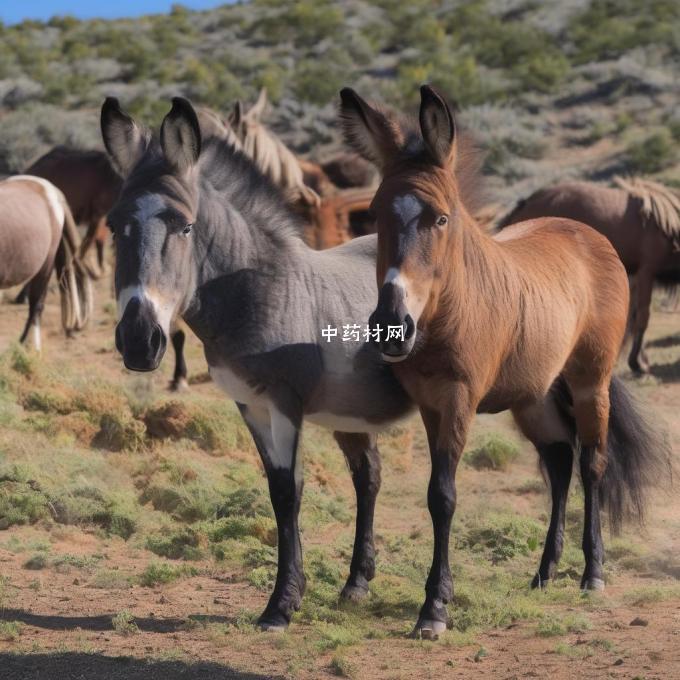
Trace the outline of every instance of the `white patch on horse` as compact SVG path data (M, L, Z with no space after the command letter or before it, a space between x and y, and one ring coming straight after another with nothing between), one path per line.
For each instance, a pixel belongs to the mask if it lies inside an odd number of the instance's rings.
M259 394L250 385L227 366L222 365L218 366L209 366L209 372L211 377L221 390L222 390L235 401L242 404L266 407L268 401L265 395Z
M54 217L57 224L63 226L65 218L64 198L59 189L46 179L30 175L16 175L7 179L7 181L20 180L32 182L41 186L44 191L48 206Z
M35 319L33 323L33 338L35 350L40 353L41 351L41 332L40 323L39 319Z
M126 239L127 238L130 236L131 229L131 225L130 224L126 224L124 227L123 231L123 235Z
M118 316L119 322L122 317L129 302L134 298L150 303L154 311L156 321L161 327L167 337L170 333L171 324L174 317L174 304L155 291L150 290L139 284L128 286L121 290L118 296L117 304Z
M166 207L165 202L161 196L157 194L148 193L137 199L135 217L140 225L144 224L154 217Z
M267 406L257 405L247 405L242 415L250 427L255 433L260 447L265 449L263 454L271 466L277 469L291 469L295 464L295 475L299 480L301 472L300 457L295 455L298 441L298 430L290 419L277 409L272 403Z

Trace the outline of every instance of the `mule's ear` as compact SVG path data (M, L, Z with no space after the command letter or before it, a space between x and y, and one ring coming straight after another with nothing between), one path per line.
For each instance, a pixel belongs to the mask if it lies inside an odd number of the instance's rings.
M340 93L341 100L340 113L340 118L344 136L346 143L364 158L375 163L382 171L398 153L403 142L403 133L398 123L391 118L384 112L371 106L351 88L343 88Z
M453 162L455 153L455 125L452 113L446 101L434 89L427 85L423 85L420 90L421 94L421 103L419 117L421 132L427 149L435 162L440 166L446 168Z
M133 119L125 112L121 108L117 98L113 97L107 97L101 109L100 124L104 144L116 168L123 177L127 176L145 152L149 139L149 135L147 131L137 125Z
M260 120L266 109L268 101L267 92L266 88L262 87L260 91L257 100L247 113L248 119L254 122Z
M233 111L231 113L229 117L229 121L232 126L236 128L240 125L244 117L244 108L243 104L241 100L237 100L234 105Z
M169 113L165 116L161 128L160 138L162 150L166 160L173 169L180 173L185 173L197 162L201 149L201 135L199 122L195 110L189 101L181 97L173 97L172 102L172 107Z

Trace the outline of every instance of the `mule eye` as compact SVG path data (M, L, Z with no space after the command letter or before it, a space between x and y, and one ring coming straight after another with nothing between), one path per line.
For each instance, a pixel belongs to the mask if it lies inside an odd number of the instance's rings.
M192 223L188 223L182 230L182 235L187 236L190 234L192 229L193 225Z
M448 216L446 215L440 215L437 219L435 224L439 227L443 227L447 225L448 223Z

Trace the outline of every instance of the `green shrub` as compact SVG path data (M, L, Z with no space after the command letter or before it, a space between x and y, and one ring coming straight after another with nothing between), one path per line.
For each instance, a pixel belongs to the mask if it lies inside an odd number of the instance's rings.
M181 559L192 560L201 559L202 555L202 551L200 550L201 534L188 526L177 531L167 532L147 537L146 548L162 557L166 557L172 559Z
M502 436L494 434L486 437L481 441L480 445L465 454L464 459L468 464L478 470L487 469L499 471L507 469L517 458L519 454L519 447L513 442Z
M676 156L675 143L669 130L665 128L661 129L642 140L629 145L626 155L626 162L630 172L646 174L658 172L671 164Z
M127 636L138 633L139 629L134 621L134 617L129 611L122 611L112 617L112 624L114 631L120 635Z
M139 581L142 586L149 587L153 587L157 585L166 584L178 579L186 575L193 575L197 572L195 570L177 566L163 562L151 562L139 577Z

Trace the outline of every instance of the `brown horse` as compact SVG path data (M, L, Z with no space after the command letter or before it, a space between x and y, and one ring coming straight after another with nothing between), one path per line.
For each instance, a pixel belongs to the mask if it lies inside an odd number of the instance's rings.
M108 231L106 224L106 216L119 195L122 181L104 152L96 150L81 150L58 145L38 159L26 170L25 174L42 177L60 189L68 201L75 223L86 226L86 233L81 245L80 257L83 258L94 241L97 252L97 258L100 269L104 267L104 249Z
M631 317L629 326L634 338L627 363L634 372L649 372L649 363L644 350L643 342L649 319L652 293L655 283L667 286L676 286L680 281L680 198L669 189L657 183L640 179L626 180L616 178L618 188L611 188L592 183L572 182L541 189L519 203L498 225L501 229L511 224L529 219L548 216L566 217L585 222L608 238L617 252L627 271L635 279L631 290Z
M551 487L553 506L544 552L532 586L544 585L553 575L562 549L566 501L575 447L580 445L580 467L585 497L583 545L585 565L580 587L594 590L603 588L603 551L599 510L601 501L607 503L615 525L627 507L641 510L643 484L667 451L649 433L621 383L611 377L625 330L628 305L628 285L625 270L607 239L579 221L555 218L537 219L514 226L491 238L469 214L457 181L455 124L449 106L431 87L422 86L419 126L411 129L366 102L350 89L342 90L342 116L347 142L380 166L383 178L372 205L378 228L377 278L380 298L369 324L382 327L379 348L410 396L418 404L427 431L432 463L428 500L434 531L434 556L426 587L426 597L414 633L434 637L447 626L446 604L453 595L448 550L451 522L456 502L455 475L474 413L511 410L521 430L535 444Z
M78 260L78 237L74 221L64 195L53 185L42 178L20 175L0 182L0 263L0 288L8 288L28 282L29 315L20 340L24 344L31 328L33 328L35 348L41 350L40 321L49 282L53 269L57 272L62 308L62 324L67 334L84 327L91 311L92 297L89 275Z

